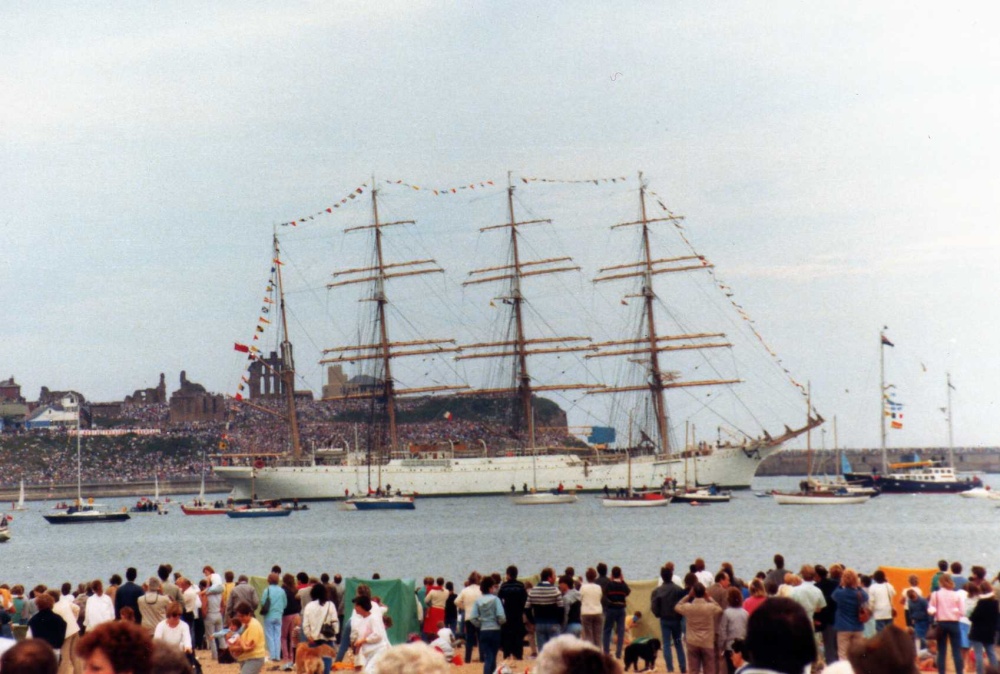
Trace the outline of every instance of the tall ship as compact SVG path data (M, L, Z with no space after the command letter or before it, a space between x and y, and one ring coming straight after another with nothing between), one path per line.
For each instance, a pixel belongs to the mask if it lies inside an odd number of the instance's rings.
M385 238L397 229L416 225L412 220L384 221L379 212L380 190L372 179L370 224L345 229L370 234L369 264L335 271L331 291L354 285L365 289L356 342L324 349L321 365L349 364L363 370L362 384L322 399L352 420L351 431L337 446L302 449L296 422L294 365L286 321L282 320L281 355L269 364L288 407L265 412L287 419L290 435L284 447L253 448L249 442L213 458L213 472L232 486L234 499L337 499L369 493L407 493L423 497L487 495L555 491L607 492L631 484L658 490L677 485L692 472L700 485L748 489L759 463L784 444L824 422L811 412L804 425L772 434L761 425L752 431L733 421L749 404L726 402L738 410L719 417L714 440L698 439L695 426L671 410L671 400L702 413L745 382L738 376L685 376L686 372L721 372L719 364L704 355L730 351L732 345L721 331L686 329L669 307L671 298L657 293L653 281L663 276L706 275L713 267L697 252L660 258L653 250L653 227L677 225L680 216L651 217L647 212L648 187L639 173L638 219L613 225L611 234L635 233L639 252L635 260L601 268L592 281L596 285L632 284L621 299L634 321L614 320L599 328L622 328L620 337L598 340L579 334L535 335L527 319L529 287L538 277L582 271L570 257L527 258L521 236L526 227L552 223L547 219L517 219L514 185L508 176L505 223L480 228L482 233L502 232L507 254L501 264L471 270L463 286L500 287L500 294L489 301L502 315L489 340L462 344L450 337L396 339L394 330L407 322L389 298L389 286L398 280L443 272L435 259L393 260L384 251ZM430 397L477 402L498 412L493 422L505 429L499 439L449 440L447 423L441 421L434 440L410 441L401 401ZM568 390L581 397L581 407L595 399L611 400L603 437L591 433L592 442L554 442L539 418L553 405L539 396ZM401 386L397 364L413 359L445 358L452 362L495 362L494 374L480 377L498 384L476 387L462 382L422 381L416 386ZM532 367L548 358L573 358L587 382L557 382L552 367ZM276 243L272 305L284 309L280 253ZM615 427L628 427L624 440L615 442Z

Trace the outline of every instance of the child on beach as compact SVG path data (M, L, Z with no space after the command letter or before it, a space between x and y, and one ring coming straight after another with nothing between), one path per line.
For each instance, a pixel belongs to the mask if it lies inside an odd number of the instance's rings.
M454 655L454 635L451 629L445 626L444 621L438 621L437 626L436 638L429 643L431 647L441 651L446 661L452 662Z

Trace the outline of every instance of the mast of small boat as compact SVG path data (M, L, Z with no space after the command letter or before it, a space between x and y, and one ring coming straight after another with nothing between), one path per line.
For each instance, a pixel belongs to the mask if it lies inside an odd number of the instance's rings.
M880 333L880 394L879 407L880 429L880 442L882 469L882 474L887 476L888 472L887 466L886 427L887 390L885 382L884 352L887 341L885 334L886 325L883 329Z
M683 454L684 458L684 486L685 492L688 488L688 459L693 444L689 437L689 430L690 422L685 420L685 441Z
M158 478L158 474L154 473L154 502L159 502L159 491Z
M954 388L951 382L950 373L946 373L947 391L947 414L949 457L949 466L954 469L954 447L953 436L952 413L952 399L951 392Z
M201 477L201 481L199 494L198 498L200 503L203 503L205 500L205 472L203 466Z
M833 418L833 435L834 451L837 463L835 470L837 477L842 477L843 454L843 450L839 448L837 429L837 418L835 414Z
M25 480L21 479L20 484L19 495L19 499L17 504L17 508L24 508L25 502L25 490L24 481Z
M813 458L813 454L811 442L811 425L806 432L807 454L807 485L811 485L812 478ZM806 390L807 414L807 427L811 418L811 382L807 381Z
M76 428L77 444L77 485L78 489L77 506L82 508L82 474L81 451L81 406L78 394L74 394L73 399L75 400L77 408Z

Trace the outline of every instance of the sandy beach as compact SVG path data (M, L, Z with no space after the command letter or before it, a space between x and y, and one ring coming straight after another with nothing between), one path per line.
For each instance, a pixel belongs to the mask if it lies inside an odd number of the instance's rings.
M237 674L238 666L234 664L225 664L221 665L213 661L209 652L205 651L198 651L197 656L203 668L204 674ZM483 667L481 662L475 662L458 666L451 666L449 670L455 674L482 674ZM514 674L523 674L531 669L532 660L516 661L512 667ZM658 667L654 671L666 672L661 658L657 663ZM270 671L266 666L264 672ZM343 672L352 670L339 670Z

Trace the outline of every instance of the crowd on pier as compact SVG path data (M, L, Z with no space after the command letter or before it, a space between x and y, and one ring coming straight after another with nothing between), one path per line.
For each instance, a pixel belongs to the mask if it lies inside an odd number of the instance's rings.
M942 560L926 587L912 574L904 587L893 587L881 568L868 575L839 564L803 564L792 570L779 553L772 568L742 579L728 562L712 573L701 558L683 567L668 561L659 571L658 584L640 606L620 568L598 563L579 574L572 566L558 573L552 566L525 580L514 565L502 572L472 573L462 583L428 576L415 592L416 616L392 616L389 603L372 593L378 579L355 581L349 597L341 575L290 573L275 565L260 586L233 571L217 572L209 564L191 577L163 563L144 581L133 567L107 580L33 587L0 584L0 674L35 672L47 674L185 672L231 663L242 674L255 674L263 669L328 672L335 668L381 673L444 672L466 663L481 662L484 674L532 670L536 674L581 672L616 673L632 668L654 669L662 656L666 671L696 674L798 674L914 674L918 671L996 673L1000 575L990 580L984 567L974 565L966 576L961 563ZM406 640L412 644L391 646L387 629L403 617L419 627ZM658 622L653 634L633 634L646 611ZM27 626L26 640L16 645L12 638L15 625Z

